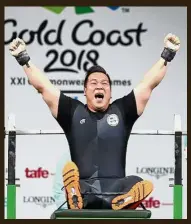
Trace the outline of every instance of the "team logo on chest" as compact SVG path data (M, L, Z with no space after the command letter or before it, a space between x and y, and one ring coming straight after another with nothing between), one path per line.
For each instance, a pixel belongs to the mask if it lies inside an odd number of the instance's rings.
M112 114L108 116L107 119L107 123L111 126L117 126L119 122L119 119L117 115L116 114Z

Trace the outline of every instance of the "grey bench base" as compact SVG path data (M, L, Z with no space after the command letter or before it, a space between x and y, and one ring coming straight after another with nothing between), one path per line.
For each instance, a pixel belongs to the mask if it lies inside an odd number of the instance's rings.
M151 216L151 211L147 210L117 210L119 211L103 209L102 210L98 209L90 210L92 209L71 210L73 209L61 209L57 211L56 211L52 214L51 219L149 219Z

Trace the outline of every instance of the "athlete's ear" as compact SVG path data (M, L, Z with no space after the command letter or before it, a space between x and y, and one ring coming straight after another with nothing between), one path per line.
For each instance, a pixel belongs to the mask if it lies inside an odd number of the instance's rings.
M84 96L86 96L86 88L84 88Z

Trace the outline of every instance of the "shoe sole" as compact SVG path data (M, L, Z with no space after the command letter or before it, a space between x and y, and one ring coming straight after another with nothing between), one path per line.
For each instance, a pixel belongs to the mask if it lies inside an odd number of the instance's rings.
M62 173L63 177L63 181L67 197L67 200L71 209L82 209L83 205L82 198L80 191L79 178L79 172L77 166L72 162L68 162L63 169Z
M145 180L137 183L131 188L129 192L123 195L118 196L113 199L112 202L112 209L115 210L119 210L125 207L126 206L136 202L141 201L149 195L153 190L153 184L149 181ZM122 202L121 204L119 203L120 201ZM125 200L126 198L126 202Z

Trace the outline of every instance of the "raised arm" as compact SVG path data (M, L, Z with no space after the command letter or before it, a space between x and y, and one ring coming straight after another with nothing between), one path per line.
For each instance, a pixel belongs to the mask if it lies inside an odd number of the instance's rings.
M167 62L170 62L174 57L180 46L180 41L178 37L172 34L169 34L165 37L164 42L165 46L160 59L154 65L145 75L143 79L134 89L135 96L136 100L138 116L142 114L149 99L154 88L159 85L159 84L163 79L167 71Z
M9 45L9 49L11 53L16 59L21 66L23 67L24 71L27 76L30 83L39 93L41 93L44 100L50 109L51 112L54 117L57 117L58 107L59 98L60 94L60 90L55 87L49 80L36 66L31 63L29 55L28 55L26 50L26 46L23 40L17 38Z

